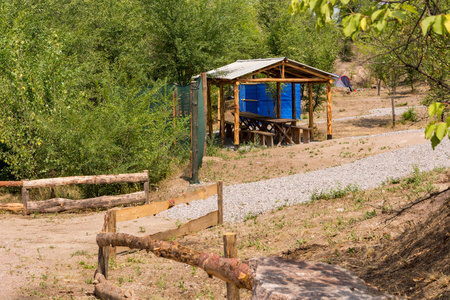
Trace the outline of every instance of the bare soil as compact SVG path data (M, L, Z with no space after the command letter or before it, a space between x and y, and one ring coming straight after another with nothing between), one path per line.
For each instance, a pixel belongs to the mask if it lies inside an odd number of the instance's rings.
M318 200L312 203L290 207L281 206L276 210L260 216L249 216L247 221L237 224L226 224L178 239L179 243L199 251L223 254L222 233L229 231L237 232L239 255L244 260L257 256L282 256L287 258L322 261L342 266L355 272L369 284L389 293L415 299L450 299L450 241L449 198L444 196L432 197L390 220L403 206L432 192L442 191L450 185L450 170L440 170L427 175L416 174L400 182L393 182L372 191L356 191L338 199ZM351 162L364 157L416 144L427 143L422 132L408 132L385 136L367 136L422 127L427 122L425 109L417 108L419 122L399 124L392 128L391 117L358 117L371 114L369 110L390 107L390 97L385 90L378 97L375 90L367 89L348 94L338 90L333 91L333 119L357 117L353 119L333 122L333 140L324 141L326 123L317 123L316 142L268 149L247 147L245 151L217 150L214 157L206 157L200 175L203 183L225 180L225 184L235 184L305 172ZM94 299L92 280L96 265L98 248L95 243L95 236L102 228L104 211L23 216L7 213L0 215L0 288L3 299ZM111 280L145 299L224 299L226 285L218 279L209 279L205 272L186 265L158 258L144 252L122 252L111 264ZM175 221L156 217L150 217L137 220L119 223L118 231L140 236L176 227ZM186 180L185 171L181 167L179 173L161 184L152 195L152 200L167 199L192 188ZM396 103L418 106L423 93L411 94L404 88ZM1 202L18 202L19 195L5 194L0 197ZM250 299L250 293L241 290L241 298ZM324 120L324 111L315 116L316 121Z

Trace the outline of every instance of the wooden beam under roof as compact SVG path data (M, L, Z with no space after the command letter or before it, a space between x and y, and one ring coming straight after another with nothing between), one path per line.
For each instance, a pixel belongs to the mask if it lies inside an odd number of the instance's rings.
M241 83L252 82L272 82L291 83L327 83L329 79L315 78L265 78L258 78L252 79L254 78L248 78L250 79L245 79L235 80Z
M329 79L331 77L328 75L322 74L313 70L311 70L308 68L304 66L301 66L301 67L289 64L286 64L287 69L288 68L291 68L299 70L303 72L305 72L323 78Z

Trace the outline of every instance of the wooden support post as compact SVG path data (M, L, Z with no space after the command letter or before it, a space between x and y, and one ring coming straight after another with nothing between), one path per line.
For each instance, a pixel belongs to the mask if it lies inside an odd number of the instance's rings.
M236 233L232 233L228 232L230 233L224 233L223 237L224 243L224 257L227 258L237 258ZM240 298L239 292L239 288L234 285L235 284L228 283L226 284L227 288L227 300L239 300Z
M194 80L191 84L190 96L191 100L191 153L192 151L191 158L191 166L192 176L190 182L195 184L199 183L198 174L199 163L198 162L199 151L199 147L203 147L203 145L199 145L198 140L198 127L199 129L198 120L198 89L197 84Z
M108 213L107 220L107 232L115 233L117 229L116 223L117 224L116 212L115 210L111 210L106 213ZM115 259L116 255L116 247L109 247L109 257L113 259Z
M212 112L211 93L209 84L207 84L207 112L208 110L207 118L208 126L209 138L212 139L213 137L213 127Z
M205 73L201 73L202 83L202 95L204 107L205 125L205 140L204 145L199 145L199 147L203 146L204 148L204 155L206 155L207 149L207 134L208 136L207 128L209 128L208 121L208 103L207 105L208 99L208 93L207 74Z
M29 190L27 188L23 187L22 188L22 198L23 210L23 214L25 217L28 213L27 208L27 204L29 200ZM28 180L23 180L24 182Z
M219 95L218 100L219 106L220 126L219 125L220 131L222 146L225 145L225 103L224 94L223 83L220 83L219 88Z
M276 102L277 100L276 109L276 118L281 118L281 84L282 83L278 82L276 84L276 98L277 96Z
M234 85L234 133L234 143L236 147L238 147L240 142L239 139L240 122L239 115L239 101L240 97L239 88L239 81L236 81Z
M327 82L327 89L326 87L327 95L327 140L333 139L332 138L332 110L331 91L331 80Z
M217 185L217 189L218 209L218 225L224 224L223 223L223 181L218 181Z
M98 266L97 271L102 274L104 275L105 279L108 279L108 273L109 253L109 246L104 247L100 247L99 245L98 260Z
M149 198L149 172L148 170L144 170L145 175L146 173L147 179L144 183L144 191L146 200L145 203L148 204L150 203Z
M312 95L312 83L309 83L308 86L309 107L309 128L311 129L310 133L310 137L311 141L313 138L313 132L314 124L313 117L314 119L313 111L313 107L312 100L313 102Z
M296 96L295 83L291 83L292 97L292 119L297 120L296 109ZM292 125L297 125L297 124L296 120Z

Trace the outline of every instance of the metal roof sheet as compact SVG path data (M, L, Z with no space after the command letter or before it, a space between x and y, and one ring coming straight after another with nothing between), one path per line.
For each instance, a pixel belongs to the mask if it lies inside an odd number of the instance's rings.
M208 77L211 78L226 80L233 80L255 72L255 71L269 67L272 65L276 65L284 60L289 63L296 65L303 68L307 71L308 69L314 71L323 75L336 79L340 77L335 74L326 72L316 68L291 60L284 57L280 57L278 58L255 59L247 60L237 60L236 62L232 63L211 71L207 72Z

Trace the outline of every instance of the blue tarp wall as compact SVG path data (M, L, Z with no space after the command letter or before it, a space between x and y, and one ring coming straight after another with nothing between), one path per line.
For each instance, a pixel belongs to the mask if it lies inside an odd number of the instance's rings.
M271 89L265 84L240 84L240 111L244 111L266 116L274 117L273 107L274 109L274 101L276 102L276 90L272 88L275 100L273 100L269 91ZM281 118L292 118L292 103L291 84L281 84L282 91L281 92ZM295 84L296 98L296 115L297 119L300 119L301 88L301 84ZM258 100L256 101L250 101L252 100Z

